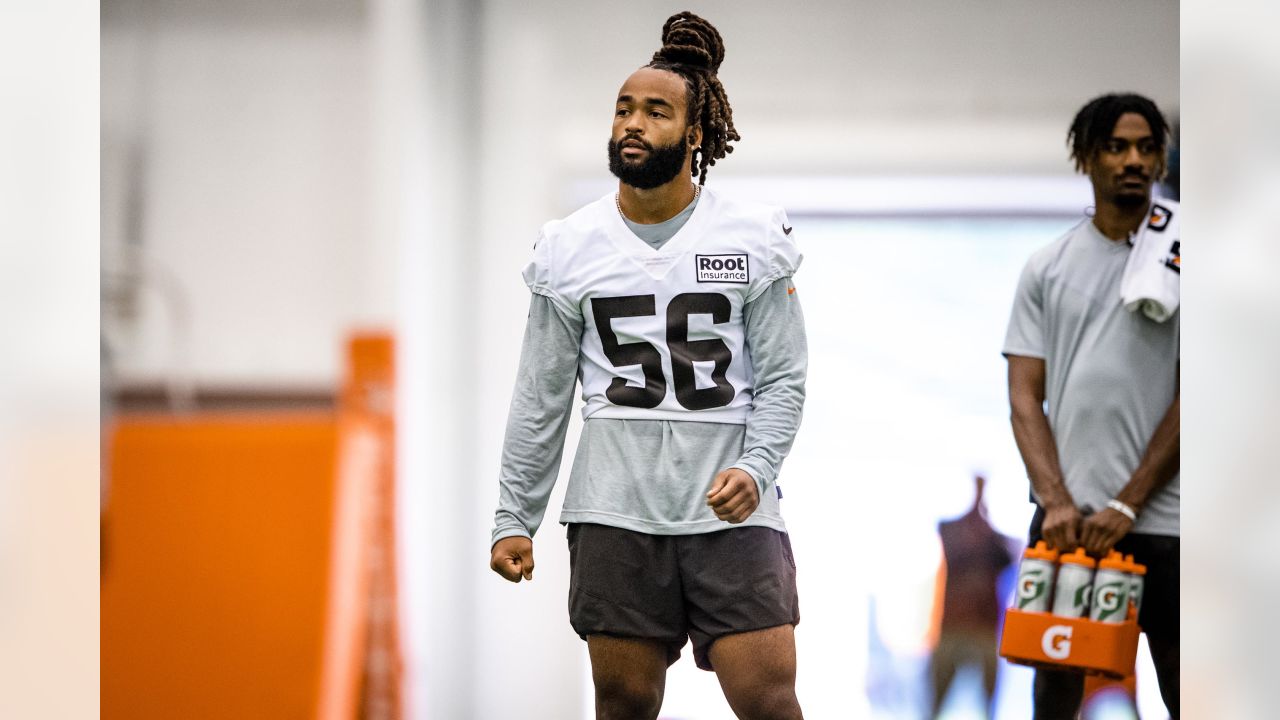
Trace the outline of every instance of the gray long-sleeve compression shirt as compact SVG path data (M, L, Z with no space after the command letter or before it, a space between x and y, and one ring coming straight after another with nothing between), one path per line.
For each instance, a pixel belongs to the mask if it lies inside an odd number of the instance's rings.
M801 309L790 278L781 278L743 311L756 381L753 410L746 425L656 420L589 419L585 423L566 494L560 522L592 522L657 534L688 534L726 529L729 525L715 517L704 497L715 474L728 467L742 468L757 481L761 505L742 525L762 525L785 531L776 493L771 491L801 419L807 363L807 349ZM582 324L566 316L546 297L533 294L502 453L499 500L492 542L514 535L533 536L542 521L560 466L573 401Z

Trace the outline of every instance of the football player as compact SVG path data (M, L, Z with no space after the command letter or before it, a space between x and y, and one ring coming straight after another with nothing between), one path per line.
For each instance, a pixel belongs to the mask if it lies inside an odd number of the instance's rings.
M722 38L710 22L684 11L668 19L654 59L625 80L616 99L607 156L619 190L543 227L523 276L533 294L503 449L490 567L513 583L534 577L533 542L558 473L575 383L581 379L585 421L559 522L567 525L571 567L569 608L572 627L588 643L599 718L655 718L661 706L667 669L690 638L697 667L715 671L729 704L740 718L801 718L794 689L796 660L793 629L799 620L794 558L779 506L778 473L800 423L807 363L803 318L792 280L801 260L790 221L781 209L739 201L705 187L708 169L739 140L726 94L716 74L725 55Z

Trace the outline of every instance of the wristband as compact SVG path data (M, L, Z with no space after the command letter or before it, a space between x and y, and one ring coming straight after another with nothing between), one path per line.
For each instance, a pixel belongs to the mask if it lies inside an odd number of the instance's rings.
M1136 512L1132 507L1116 499L1112 499L1107 502L1107 507L1117 511L1124 515L1132 522L1136 522Z

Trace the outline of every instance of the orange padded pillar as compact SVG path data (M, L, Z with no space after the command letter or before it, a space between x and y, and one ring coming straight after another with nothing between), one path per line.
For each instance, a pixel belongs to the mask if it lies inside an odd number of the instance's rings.
M110 438L112 491L104 517L104 555L101 591L102 717L108 720L298 719L403 718L394 543L394 351L389 335L360 335L352 339L337 412L119 416Z
M314 718L319 688L333 515L337 427L331 414L306 415L121 418L112 441L112 493L105 517L105 553L101 591L101 716L107 720Z

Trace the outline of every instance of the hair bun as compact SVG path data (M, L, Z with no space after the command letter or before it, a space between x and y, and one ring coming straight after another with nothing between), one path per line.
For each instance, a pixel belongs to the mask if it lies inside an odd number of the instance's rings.
M686 10L670 17L664 25L662 33L663 46L653 57L653 61L682 64L707 69L713 73L717 72L724 58L724 48L723 41L719 33L709 22Z

